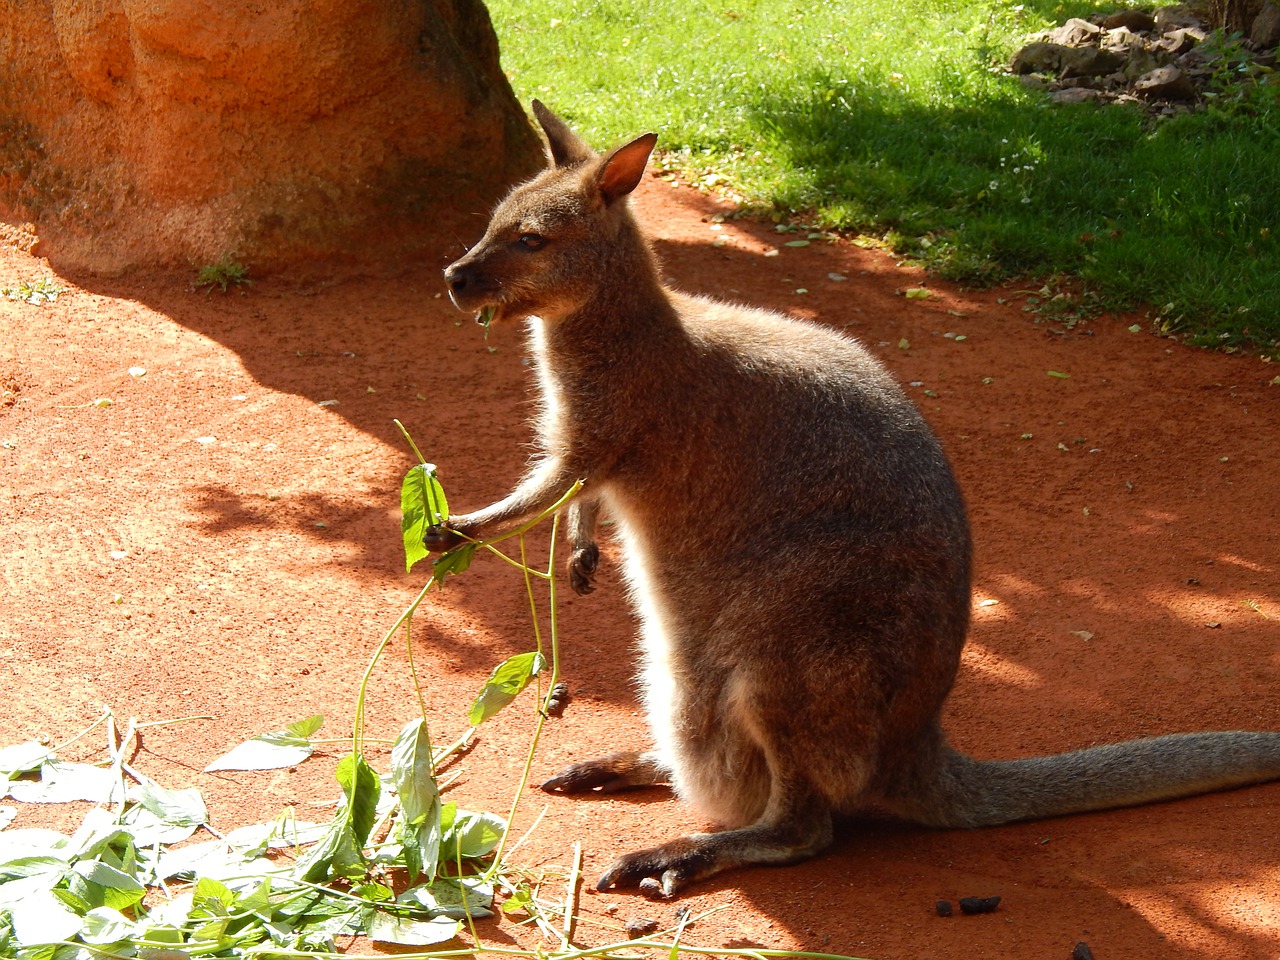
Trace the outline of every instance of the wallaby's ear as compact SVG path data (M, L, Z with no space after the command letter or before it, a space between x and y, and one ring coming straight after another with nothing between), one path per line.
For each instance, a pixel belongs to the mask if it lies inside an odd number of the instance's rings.
M647 133L629 143L615 149L603 159L596 176L596 181L606 205L611 204L632 192L643 177L649 158L657 140L657 133Z
M585 142L543 104L536 99L531 102L533 112L546 136L553 166L564 167L577 165L595 158L596 154L589 145Z

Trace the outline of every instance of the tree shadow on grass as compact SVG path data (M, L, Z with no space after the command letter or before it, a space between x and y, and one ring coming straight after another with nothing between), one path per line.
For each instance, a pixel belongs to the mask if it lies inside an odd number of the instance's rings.
M976 81L939 60L929 97L902 90L901 82L875 73L852 79L816 69L803 83L757 93L747 112L762 141L798 175L778 200L783 205L815 210L840 225L899 235L901 244L942 275L970 282L1062 272L1083 278L1113 303L1170 302L1198 324L1250 328L1255 341L1269 343L1277 323L1271 305L1280 295L1280 274L1270 268L1273 224L1280 210L1280 184L1270 175L1271 151L1257 149L1258 121L1220 111L1214 127L1197 117L1177 117L1158 124L1133 105L1051 105L1042 94L1021 90L1013 78L990 78L971 94L965 93ZM1213 177L1213 190L1204 190L1205 176Z

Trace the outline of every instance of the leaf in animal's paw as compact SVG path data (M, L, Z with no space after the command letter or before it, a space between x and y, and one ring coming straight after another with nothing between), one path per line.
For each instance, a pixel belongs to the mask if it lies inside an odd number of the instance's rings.
M432 571L436 582L442 584L446 577L460 573L468 569L479 545L471 542L459 542L434 561Z

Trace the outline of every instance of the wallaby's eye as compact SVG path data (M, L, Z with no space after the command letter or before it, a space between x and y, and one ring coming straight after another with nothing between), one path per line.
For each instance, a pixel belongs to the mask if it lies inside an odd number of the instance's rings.
M547 239L541 235L534 233L524 233L519 236L518 243L527 250L534 251L542 249L547 244Z

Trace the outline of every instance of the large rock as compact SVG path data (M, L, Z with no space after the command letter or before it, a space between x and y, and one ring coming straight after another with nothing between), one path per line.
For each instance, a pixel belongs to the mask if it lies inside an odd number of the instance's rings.
M1280 43L1280 5L1269 0L1262 7L1253 22L1250 37L1251 42L1259 49L1275 49Z
M1194 99L1196 91L1190 79L1185 72L1172 65L1165 65L1154 69L1137 78L1132 85L1132 90L1136 95L1150 99L1177 100L1189 100Z
M61 268L106 272L153 264L206 264L229 257L267 268L335 254L383 258L471 239L477 217L506 185L538 165L539 146L498 65L497 41L481 0L27 0L0 0L0 219L34 222L44 253Z
M1010 64L1010 71L1019 75L1038 72L1057 72L1064 77L1101 76L1116 70L1123 63L1122 58L1112 52L1091 46L1074 47L1047 41L1037 41L1026 45L1015 54Z

